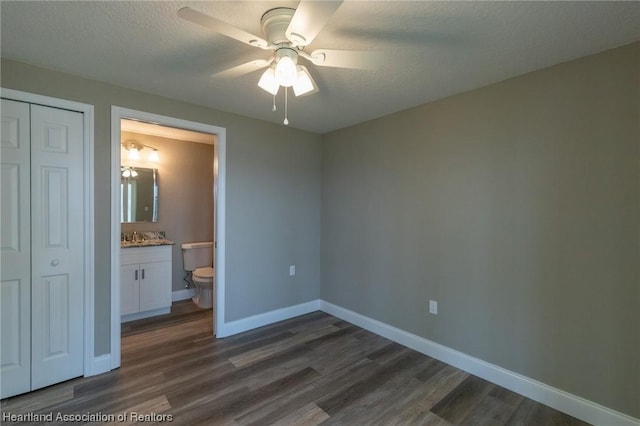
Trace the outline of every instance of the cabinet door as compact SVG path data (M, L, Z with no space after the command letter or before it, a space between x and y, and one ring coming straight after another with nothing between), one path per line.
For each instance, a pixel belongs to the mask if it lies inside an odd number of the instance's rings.
M120 295L121 315L125 315L139 312L139 288L140 276L139 265L121 265L120 272Z
M140 282L140 311L146 311L166 307L171 305L171 262L155 262L140 264L141 279Z

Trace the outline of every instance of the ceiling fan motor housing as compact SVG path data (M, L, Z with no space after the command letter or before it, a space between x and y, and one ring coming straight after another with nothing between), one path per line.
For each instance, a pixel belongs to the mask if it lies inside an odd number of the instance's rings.
M264 13L261 19L262 30L269 43L276 45L286 44L290 46L291 42L285 33L296 10L291 8L274 8Z

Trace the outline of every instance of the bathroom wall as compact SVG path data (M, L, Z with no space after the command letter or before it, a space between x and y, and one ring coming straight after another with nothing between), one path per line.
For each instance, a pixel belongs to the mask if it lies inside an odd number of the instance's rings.
M158 222L154 223L148 222L140 223L122 224L122 232L143 231L166 231L166 238L176 243L172 248L173 269L172 278L172 291L183 290L185 285L181 246L183 242L206 241L213 241L213 216L214 212L213 187L213 172L214 146L210 145L130 132L121 132L121 141L132 139L141 143L158 149L160 153L160 161L154 165L146 163L144 167L154 167L158 169L158 182L159 188L158 201ZM135 163L123 157L122 164L135 165Z

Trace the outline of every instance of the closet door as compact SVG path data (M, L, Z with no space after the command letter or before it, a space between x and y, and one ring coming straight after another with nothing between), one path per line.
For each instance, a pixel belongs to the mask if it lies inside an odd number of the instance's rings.
M1 244L0 253L1 262L0 277L0 330L2 341L0 348L0 397L4 398L8 396L29 391L31 387L31 296L30 292L31 284L30 197L30 145L29 104L3 99L1 106L2 112L1 135L1 198L0 205L1 223L0 240Z
M1 171L1 219L0 322L2 343L0 347L0 398L12 396L82 375L84 370L83 357L84 286L83 279L84 229L83 192L83 117L81 113L2 99Z
M35 105L31 105L31 183L32 295L32 390L83 375L83 249L84 245L83 198L83 117L81 113Z

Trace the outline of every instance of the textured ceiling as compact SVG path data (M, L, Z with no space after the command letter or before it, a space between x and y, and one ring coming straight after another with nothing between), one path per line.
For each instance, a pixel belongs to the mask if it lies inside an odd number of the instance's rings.
M388 57L386 63L373 71L324 68L307 65L320 87L319 93L299 98L289 97L289 126L323 133L559 63L629 43L640 39L640 2L471 2L345 1L307 50L319 48L382 51ZM281 124L283 111L271 112L272 97L256 86L260 71L231 80L210 77L212 73L257 58L267 58L269 54L178 18L175 12L183 6L188 6L261 36L260 17L266 10L279 6L296 7L298 1L202 1L72 1L0 2L1 24L1 53L3 57L114 84ZM280 107L283 102L282 91L277 99Z

